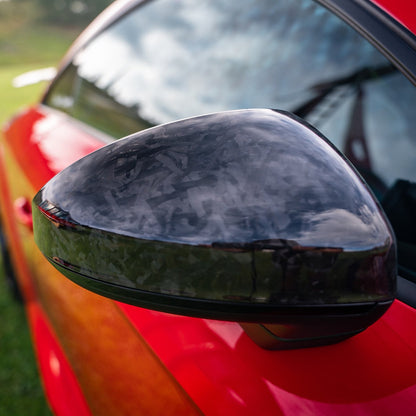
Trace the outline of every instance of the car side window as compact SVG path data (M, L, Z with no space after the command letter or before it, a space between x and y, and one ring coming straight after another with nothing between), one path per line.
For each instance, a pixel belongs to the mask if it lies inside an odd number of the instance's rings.
M242 0L235 2L220 0L154 0L136 8L103 32L80 50L46 96L45 103L64 112L117 138L154 125L196 115L225 110L261 107L291 111L307 120L324 134L353 162L380 200L388 196L392 213L397 207L391 208L391 190L400 187L397 195L404 192L403 183L416 182L415 156L416 152L416 118L413 114L416 101L416 89L373 46L337 17L312 0Z

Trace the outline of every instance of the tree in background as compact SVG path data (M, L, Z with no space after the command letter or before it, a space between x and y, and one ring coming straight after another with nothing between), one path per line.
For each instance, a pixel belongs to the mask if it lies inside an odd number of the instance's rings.
M114 0L36 0L40 7L40 17L49 23L55 23L68 25L75 24L85 24L89 22L94 18L106 7Z

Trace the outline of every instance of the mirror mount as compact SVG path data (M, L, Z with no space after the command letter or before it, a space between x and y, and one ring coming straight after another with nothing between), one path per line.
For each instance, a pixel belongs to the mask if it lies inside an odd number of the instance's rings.
M274 350L282 350L321 346L337 343L358 334L380 318L391 305L391 300L371 305L367 304L357 305L352 310L351 305L338 305L334 307L299 308L298 314L291 313L287 316L280 316L280 324L272 324L240 323L247 335L258 345L265 349ZM299 319L300 314L303 318Z
M51 180L35 197L33 210L35 241L48 260L66 276L83 287L110 298L142 307L191 316L240 322L250 336L266 348L294 348L332 343L362 331L382 315L395 296L396 260L394 235L378 204L364 182L345 158L316 130L292 114L271 110L240 110L206 115L155 127L115 142L74 163Z

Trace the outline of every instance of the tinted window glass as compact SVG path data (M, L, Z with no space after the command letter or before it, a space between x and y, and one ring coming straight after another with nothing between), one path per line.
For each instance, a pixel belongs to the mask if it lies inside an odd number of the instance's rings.
M118 138L151 125L200 114L230 109L259 107L283 109L298 113L322 131L355 163L379 195L399 177L415 180L414 158L416 143L413 133L416 127L416 119L412 115L416 96L414 87L400 74L366 41L345 24L322 7L310 1L274 0L245 0L231 3L220 0L177 1L157 0L138 8L105 31L80 52L52 90L46 102Z

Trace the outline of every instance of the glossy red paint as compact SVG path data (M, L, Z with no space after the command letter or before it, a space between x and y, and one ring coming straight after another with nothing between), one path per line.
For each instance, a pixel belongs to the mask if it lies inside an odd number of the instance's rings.
M98 140L84 129L79 127L75 122L64 115L40 107L38 108L31 108L22 113L17 120L5 129L6 140L13 146L13 154L22 169L29 170L26 175L30 180L34 189L40 189L46 182L63 169L80 158L104 145L103 141ZM18 149L27 149L24 153Z
M34 245L32 231L24 224L19 225L19 214L25 200L15 195L25 195L31 199L38 188L53 175L78 158L102 146L103 142L93 138L88 132L65 116L41 108L27 110L14 120L6 130L7 150L1 154L0 167L6 162L7 166L0 181L0 189L7 202L8 223L16 228L13 241L19 243L20 251L15 263L24 267L31 290L30 295L25 297L37 357L47 396L55 413L59 415L74 414L89 414L82 410L82 403L88 402L92 414L124 415L139 414L156 415L163 414L168 415L185 414L200 414L199 410L146 344L121 311L109 300L82 289L65 278L53 269ZM30 163L28 157L19 149L31 148ZM13 208L12 200L20 202ZM71 397L76 401L72 408ZM155 401L155 391L159 399Z
M32 232L33 228L33 223L31 206L31 202L25 197L18 197L14 202L14 210L16 217L20 223L29 228Z
M410 0L370 0L373 2L399 22L413 33L416 34L416 10L414 1Z
M45 393L54 412L60 415L77 415L86 416L91 414L68 360L39 302L39 295L30 265L27 259L27 242L32 239L31 199L35 191L62 168L65 163L69 164L86 153L102 146L102 142L90 139L74 127L65 126L62 120L58 123L54 114L44 113L41 108L27 110L14 118L4 130L4 134L7 140L0 145L0 196L3 225L7 233L14 265L24 300L38 363L42 377ZM60 138L54 139L55 147L48 142L53 130L47 134L42 134L42 124L55 122L64 133ZM59 145L59 140L72 140L74 152L64 153ZM32 183L27 183L27 178L31 179ZM30 149L22 152L21 149ZM17 174L16 169L20 170Z
M26 308L35 345L38 362L42 376L45 392L52 410L57 414L64 416L90 416L91 413L81 391L76 378L48 322L46 317L41 308L36 302L30 302Z
M413 330L415 315L414 310L397 300L381 320L362 333L344 342L332 346L286 351L266 351L257 346L250 340L237 323L223 322L176 316L147 310L123 304L118 304L205 415L251 415L255 414L268 415L326 415L330 414L345 415L413 415L416 396L416 336Z
M24 260L24 252L20 238L17 225L14 219L14 208L11 201L13 200L7 180L8 177L5 165L5 150L0 141L0 208L2 216L2 224L7 234L12 258L19 283L20 290L23 297L28 302L36 298L35 290L31 273L27 264Z

